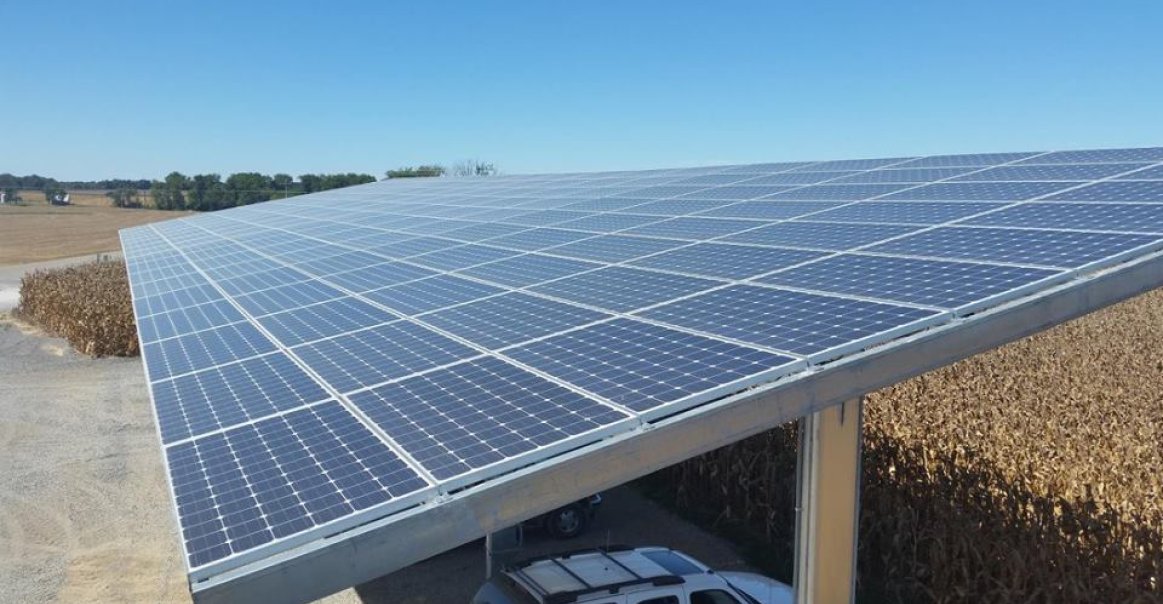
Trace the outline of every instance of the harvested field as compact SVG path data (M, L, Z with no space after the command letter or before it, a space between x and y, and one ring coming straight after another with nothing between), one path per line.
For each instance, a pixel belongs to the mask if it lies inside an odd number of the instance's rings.
M861 596L887 601L990 602L1163 602L1163 350L1163 291L1157 291L873 394L867 398L860 551ZM645 481L659 496L730 533L746 535L775 559L768 569L789 579L794 517L795 427L786 426L662 471ZM712 479L721 489L702 488Z
M180 217L190 213L152 210L89 206L53 206L42 204L24 206L0 205L0 265L31 262L111 251L120 247L117 231L122 228Z
M64 338L79 352L92 356L136 356L139 352L137 335L125 265L121 260L95 262L72 267L33 271L25 275L21 283L19 305L16 310L17 317L43 328L47 333Z

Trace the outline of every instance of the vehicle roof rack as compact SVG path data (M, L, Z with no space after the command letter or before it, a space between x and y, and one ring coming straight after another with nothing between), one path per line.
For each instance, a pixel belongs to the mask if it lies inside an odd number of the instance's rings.
M670 574L648 577L644 577L609 554L635 549L624 545L611 546L573 550L563 553L533 558L517 563L506 570L514 577L520 578L522 583L532 587L546 604L571 604L583 596L603 592L612 595L627 587L649 584L656 586L675 585L685 583L685 579L679 575ZM635 578L624 581L593 586L561 561L581 554L597 554ZM551 593L534 578L524 571L533 563L550 561L579 583L585 587L581 589Z

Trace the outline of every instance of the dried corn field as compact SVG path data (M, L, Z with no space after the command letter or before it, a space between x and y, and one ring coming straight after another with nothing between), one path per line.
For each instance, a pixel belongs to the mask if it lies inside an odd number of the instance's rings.
M78 352L92 356L132 356L139 353L139 349L125 265L120 261L102 261L66 268L33 271L21 280L20 301L16 309L16 316L43 329L50 334L65 338Z
M875 601L993 602L1163 602L1163 291L1157 291L873 394L867 398L859 568L861 597ZM690 514L738 536L770 557L768 569L789 578L794 536L795 429L785 426L660 472L645 481L652 490Z

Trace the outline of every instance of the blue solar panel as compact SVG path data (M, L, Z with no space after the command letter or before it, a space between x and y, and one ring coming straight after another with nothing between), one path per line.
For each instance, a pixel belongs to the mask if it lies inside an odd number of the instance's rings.
M752 185L765 184L802 185L819 183L829 181L856 174L854 171L834 171L830 172L815 171L811 172L791 172L759 177L744 182Z
M815 290L827 293L856 295L894 301L954 309L1010 292L1039 281L1062 275L1061 271L1042 269L961 262L934 261L918 259L846 254L825 259L760 278L761 282L791 287Z
M626 210L637 213L655 215L664 217L679 216L698 213L724 206L732 202L728 200L716 200L679 198L648 202L633 207Z
M919 168L909 169L889 168L857 173L830 181L835 184L867 184L890 183L921 183L947 179L972 171L973 167L963 168Z
M1105 178L1142 167L1146 164L1066 164L1062 165L1028 165L1006 166L988 169L952 179L952 181L1087 181Z
M317 281L307 281L266 289L234 298L235 302L251 315L259 316L296 308L344 296L342 291Z
M1066 268L1076 268L1160 241L1157 237L1133 235L1068 231L1039 231L1010 229L942 227L873 247L870 251L937 258L962 259L1039 265Z
M629 229L661 220L659 216L632 214L626 213L604 213L556 224L556 228L590 231L596 233L607 233Z
M471 348L430 330L406 321L387 324L295 347L291 350L328 383L345 393L472 357L479 354Z
M1073 182L989 182L987 183L937 183L910 189L885 196L883 200L926 200L935 201L946 200L989 201L994 200L1015 201L1026 200L1046 195L1078 184Z
M1025 164L1030 163L1043 164L1066 163L1117 162L1156 162L1163 161L1163 148L1133 148L1129 149L1113 149L1070 151L1061 151L1038 156L1018 163Z
M166 454L184 540L191 566L196 567L320 525L425 488L427 484L369 430L337 403L326 403L169 447Z
M540 228L490 240L491 245L526 251L536 251L596 236L592 233L555 229Z
M156 382L152 387L160 432L165 444L233 426L279 412L327 399L329 395L319 384L282 353L276 352Z
M1039 202L1018 205L968 220L964 224L1047 229L1068 229L1098 231L1112 231L1163 234L1163 204L1100 203L1059 203Z
M447 479L551 445L584 437L605 426L627 418L626 414L500 360L487 358L455 365L360 393L351 398L354 403L437 479Z
M920 158L894 166L898 168L961 167L977 167L990 166L1012 162L1037 155L1031 152L1017 152L1013 153L995 153L935 156Z
M739 184L700 190L684 196L679 199L698 199L724 201L742 201L755 199L781 193L794 188L790 186L776 186L760 184L750 181Z
M387 262L352 271L328 275L324 278L330 283L356 293L361 293L367 291L436 275L436 271L400 262Z
M513 292L425 315L423 320L427 323L480 346L493 349L515 344L567 329L572 328L610 317L604 313L517 292Z
M433 277L405 283L365 293L365 297L402 314L413 315L474 300L487 296L502 293L504 289L449 275L438 275Z
M143 343L147 343L245 320L244 316L225 300L221 300L188 307L178 307L173 310L142 317L138 319L137 324L140 338Z
M234 323L228 325L145 344L142 348L150 380L154 381L273 351L275 344L249 323Z
M847 170L868 170L887 166L903 162L912 158L878 158L876 159L837 160L815 163L794 169L793 172L817 172Z
M1157 165L1149 168L1117 177L1116 180L1163 180L1163 165Z
M599 268L603 265L587 262L538 254L528 254L465 269L460 272L466 275L511 287L519 288L577 273L583 271Z
M413 257L408 261L435 269L447 271L452 271L514 256L520 252L481 245L464 245Z
M507 356L582 389L637 411L647 411L774 368L786 367L795 361L789 357L627 319L618 319L592 327L559 335L506 351Z
M368 251L386 257L394 259L403 259L444 249L459 245L456 241L431 237L417 237L400 242L382 245L368 248ZM378 258L381 263L385 258Z
M927 225L939 224L963 218L1002 207L1004 204L964 202L882 202L871 201L846 205L817 214L812 219L827 222L879 223Z
M698 241L714 238L766 225L765 222L758 221L695 217L679 217L628 230L625 234L661 237Z
M764 201L760 200L733 204L705 211L700 215L711 217L747 218L773 220L785 220L815 213L839 206L840 202L806 202L784 201Z
M699 278L668 274L625 267L608 267L599 270L580 274L532 287L532 291L618 312L627 312L715 287L722 283Z
M663 251L684 245L682 241L612 235L605 235L552 248L545 252L585 260L609 262L621 262Z
M1062 201L1126 202L1163 203L1163 181L1107 181L1089 185L1051 196L1047 200Z
M882 196L906 188L909 184L872 184L850 185L827 184L809 186L788 191L769 196L765 199L778 200L785 199L807 201L831 201L835 200L852 201L867 199Z
M917 230L915 226L894 225L805 222L780 223L725 238L726 241L777 246L801 247L831 250L845 250L863 246Z
M256 321L285 346L291 346L389 322L399 317L372 305L353 298L340 298L313 305L264 316Z
M540 211L535 211L505 219L504 222L516 225L531 226L545 226L568 221L587 216L589 212L575 212L555 210L544 210Z
M826 253L794 249L708 243L701 243L696 245L682 248L634 261L633 265L704 276L731 279L743 279L821 257Z
M924 320L935 317L937 311L913 308L846 298L819 295L776 289L739 285L707 293L642 312L642 317L744 342L762 345L788 353L826 358L841 348L879 334L912 325L919 329L924 325Z

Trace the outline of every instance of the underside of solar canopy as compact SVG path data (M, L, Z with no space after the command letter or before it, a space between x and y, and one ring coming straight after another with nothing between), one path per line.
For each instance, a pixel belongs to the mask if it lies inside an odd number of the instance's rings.
M370 579L615 484L1162 285L1163 279L1163 147L810 162L607 173L393 180L184 218L121 231L144 361L193 594L200 601L287 597L306 600Z

